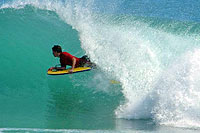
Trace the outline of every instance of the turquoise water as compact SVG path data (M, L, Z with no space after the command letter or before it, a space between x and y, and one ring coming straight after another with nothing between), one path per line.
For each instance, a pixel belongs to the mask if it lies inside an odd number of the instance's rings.
M200 47L199 33L200 29L199 18L197 11L198 6L192 3L193 10L191 10L192 14L188 15L189 9L180 10L185 6L178 2L174 5L179 5L180 9L174 15L173 12L177 9L173 5L174 1L169 2L168 14L159 8L155 11L155 5L162 7L166 2L156 3L129 1L113 1L110 3L106 1L50 1L46 0L42 1L1 1L0 16L0 71L0 132L199 132L200 122L199 86L200 54ZM60 44L64 50L78 57L86 54L97 64L98 69L77 74L57 76L49 76L45 73L49 67L59 64L59 59L54 58L52 54L51 47L56 44ZM110 80L115 80L120 82L120 84L112 84ZM143 10L145 4L149 6L148 10Z

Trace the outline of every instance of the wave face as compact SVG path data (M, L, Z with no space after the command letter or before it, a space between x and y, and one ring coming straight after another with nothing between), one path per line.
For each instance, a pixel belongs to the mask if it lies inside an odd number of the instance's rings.
M30 105L31 109L35 106L41 109L37 112L43 112L45 118L45 110L48 110L48 118L52 120L59 120L59 114L70 117L67 120L76 121L81 118L72 118L71 108L73 112L86 114L96 120L105 120L104 116L109 116L107 119L110 126L115 124L112 120L114 112L117 118L134 119L153 119L155 123L178 127L195 128L200 128L199 99L200 92L199 89L199 69L200 65L199 32L200 27L196 4L193 2L189 3L192 8L185 8L185 4L172 1L168 3L162 1L159 3L151 2L141 3L134 1L109 1L111 2L90 0L84 1L60 1L40 0L26 1L19 0L17 1L4 1L1 5L0 19L7 21L0 21L0 25L5 25L0 29L3 36L0 37L3 48L1 50L1 69L6 68L5 72L1 73L1 88L2 99L5 99L10 105L16 103L19 97L20 105ZM47 77L45 72L49 65L55 65L56 61L52 62L51 55L51 46L56 43L63 44L66 50L77 56L81 56L84 52L90 56L91 60L97 64L100 70L95 71L91 73L84 73L79 75L66 77ZM108 82L110 78L120 81L120 85L110 85ZM42 98L43 104L29 103ZM10 108L6 104L2 103L4 111ZM68 127L81 128L72 124ZM28 97L28 101L24 101L22 97ZM83 121L89 121L82 115ZM95 123L104 127L101 122ZM10 100L9 97L14 97L15 100ZM47 104L51 106L39 107ZM85 80L79 80L82 76ZM43 119L41 115L35 115ZM42 90L44 93L37 93ZM158 7L156 11L153 7ZM94 114L98 116L93 118ZM147 4L148 8L144 8ZM88 109L93 111L85 111Z
M37 9L29 5L23 8L18 9L8 8L1 9L0 16L1 29L0 30L1 35L0 39L0 43L2 47L0 52L1 58L1 64L0 81L0 99L1 113L0 127L7 128L60 128L103 129L112 128L114 125L114 111L117 107L122 97L121 89L119 85L111 85L109 80L101 71L93 71L63 76L48 76L46 72L49 67L59 64L59 59L54 59L51 48L55 44L61 44L65 50L79 57L80 57L85 53L80 44L78 32L61 20L59 18L54 12Z

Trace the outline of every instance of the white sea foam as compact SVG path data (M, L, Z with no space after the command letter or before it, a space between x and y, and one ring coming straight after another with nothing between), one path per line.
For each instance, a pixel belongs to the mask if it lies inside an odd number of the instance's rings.
M73 129L48 129L32 128L0 128L0 133L3 132L1 133L6 132L48 132L53 133L51 132L61 133L59 132L64 133L62 132L69 133L95 133L93 132L98 133L117 133L115 132L120 133L125 131L121 131L107 130L89 130Z
M176 60L161 76L156 86L156 91L157 97L156 104L154 108L153 112L155 115L154 119L160 123L160 124L164 124L169 125L181 127L196 127L196 128L200 126L200 115L199 111L200 107L200 103L197 101L200 101L200 83L199 79L200 75L199 73L200 69L200 49L196 49L196 50L188 52Z

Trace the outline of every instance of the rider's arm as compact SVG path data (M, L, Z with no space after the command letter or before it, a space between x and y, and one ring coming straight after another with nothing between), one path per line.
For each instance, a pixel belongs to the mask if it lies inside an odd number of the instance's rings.
M72 68L68 71L73 72L74 69L76 64L76 58L74 56L72 59Z

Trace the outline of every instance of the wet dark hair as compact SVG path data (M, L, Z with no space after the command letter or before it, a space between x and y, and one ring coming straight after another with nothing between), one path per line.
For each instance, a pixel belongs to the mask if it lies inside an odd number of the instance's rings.
M56 52L61 53L62 51L62 50L61 46L58 45L54 45L52 48L53 51Z

